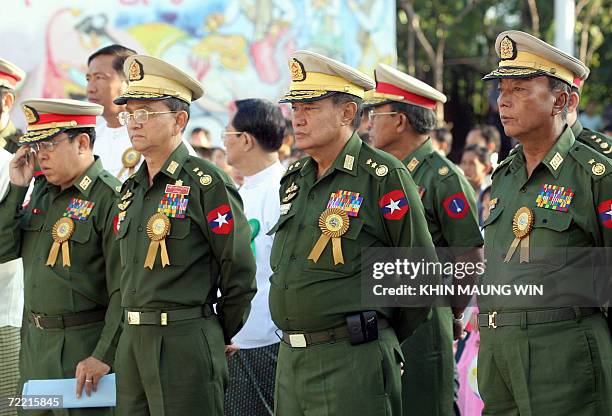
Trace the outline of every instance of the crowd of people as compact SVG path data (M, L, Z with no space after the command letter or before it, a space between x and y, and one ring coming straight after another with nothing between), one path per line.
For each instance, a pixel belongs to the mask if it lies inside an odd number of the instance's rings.
M606 124L589 109L579 118L580 90L590 71L582 62L521 31L501 32L495 46L500 62L484 79L497 84L495 104L502 125L476 124L461 144L437 121L435 112L448 98L426 83L380 62L371 76L313 51L297 51L290 56L291 85L280 101L291 106L291 120L286 119L278 105L260 97L237 100L219 142L204 127L194 127L185 138L191 103L204 95L201 83L172 64L118 45L107 46L88 57L87 102L57 98L29 98L21 102L28 126L23 134L14 127L8 115L25 74L16 65L0 59L0 243L0 398L17 397L28 380L76 378L76 397L93 395L106 375L116 373L116 407L33 410L0 404L0 414L305 416L380 415L612 415L612 351L607 304L584 308L573 305L512 308L495 298L448 297L445 304L365 305L362 297L364 249L401 247L419 250L425 260L483 264L486 250L505 255L486 256L488 284L509 284L553 277L557 270L530 262L530 247L609 247L612 243L612 140L596 130ZM473 360L478 349L478 388L469 390L467 371ZM453 287L477 279L475 271L464 276L436 276ZM447 156L457 144L464 148L455 164Z

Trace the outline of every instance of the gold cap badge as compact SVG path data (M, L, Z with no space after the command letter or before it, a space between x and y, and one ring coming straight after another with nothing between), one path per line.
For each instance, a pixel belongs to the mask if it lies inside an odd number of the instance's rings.
M500 43L500 60L511 60L516 58L517 51L515 42L509 37L505 36Z
M292 81L297 82L304 81L306 78L306 72L302 63L296 59L294 57L290 62L289 67Z
M135 59L132 63L129 69L129 81L137 81L142 80L144 76L144 72L142 63Z
M27 123L29 124L33 124L39 121L39 116L35 109L29 106L25 105L23 107L23 111L25 115Z

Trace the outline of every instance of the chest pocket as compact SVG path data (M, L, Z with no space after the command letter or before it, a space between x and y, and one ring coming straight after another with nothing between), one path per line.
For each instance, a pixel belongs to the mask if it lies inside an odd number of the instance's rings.
M119 242L121 263L122 267L125 267L127 263L128 247L128 241L127 234L130 223L131 218L125 218L121 223L119 227L116 238Z
M504 210L504 206L497 205L494 209L490 210L489 216L484 222L482 227L484 231L485 243L486 246L493 247L495 244L495 237L496 227L497 229L502 225L499 221L501 214ZM495 223L498 226L490 226ZM510 223L509 228L511 233L511 224Z
M350 274L357 271L361 268L361 260L360 262L361 249L367 247L367 243L361 237L363 227L364 223L362 219L351 217L349 221L349 228L345 234L341 237L342 254L344 259L344 264L334 264L333 247L331 239L328 242L316 263L312 260L306 259L306 267L310 270L322 271L345 274ZM305 254L306 258L321 236L321 231L317 226L315 235L309 248Z
M40 231L45 221L45 216L41 215L27 214L22 217L20 226L22 230L27 231Z
M559 212L551 210L534 208L534 227L530 235L530 261L534 263L553 266L563 265L566 263L567 251L572 223L572 214L569 212Z
M277 222L267 234L270 236L274 235L274 239L270 257L270 263L273 270L275 270L283 256L283 251L285 250L288 234L288 221L295 216L295 211L281 216Z
M91 236L92 229L92 225L90 221L78 221L74 220L75 226L75 230L70 239L72 241L80 244L84 244L88 242Z
M170 232L166 238L168 254L170 260L170 264L178 266L187 264L190 256L190 248L186 237L189 235L191 226L191 218L187 216L181 219L170 218Z

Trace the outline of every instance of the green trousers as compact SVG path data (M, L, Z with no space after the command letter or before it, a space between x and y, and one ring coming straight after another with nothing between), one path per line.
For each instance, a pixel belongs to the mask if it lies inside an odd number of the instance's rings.
M189 415L223 416L223 407L224 393L228 380L227 362L225 357L223 332L215 315L208 318L202 318L172 323L166 326L148 325L135 326L126 324L120 338L115 361L117 378L117 414L128 416L150 415L154 416Z
M492 328L480 328L481 339L478 361L478 379L479 391L485 404L483 415L508 416L539 416L543 415L566 416L612 416L612 346L610 334L603 316L597 314L580 319L521 327L515 326Z
M401 406L400 363L404 360L393 329L388 328L380 331L378 340L354 346L347 340L318 344L304 348L294 348L281 341L277 364L274 403L276 416L353 416L357 415L378 416L401 416Z
M74 378L77 364L84 359L90 356L97 344L104 325L103 321L90 324L62 329L38 329L33 323L24 322L22 329L22 342L20 356L20 380L18 388L18 394L22 391L24 382L33 379L49 379ZM89 408L87 409L20 410L17 414L31 416L105 416L114 414L112 408Z
M451 416L453 408L454 394L454 365L452 320L451 309L447 307L432 308L432 318L419 326L415 332L401 345L406 362L402 379L402 400L403 416Z

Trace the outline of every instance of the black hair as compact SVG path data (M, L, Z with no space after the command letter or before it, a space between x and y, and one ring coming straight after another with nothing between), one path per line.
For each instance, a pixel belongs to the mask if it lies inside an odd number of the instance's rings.
M554 77L547 76L549 84L550 90L551 92L555 92L559 91L562 92L566 92L569 96L571 93L571 86L566 82ZM569 108L569 98L561 112L562 121L566 121Z
M237 111L233 118L232 123L234 127L237 131L246 132L254 136L261 147L268 152L273 152L278 150L281 146L285 134L286 122L279 107L268 100L262 99L245 99L235 101Z
M102 48L98 50L88 57L88 64L89 66L94 59L99 56L110 56L114 57L112 65L115 72L119 75L121 79L125 80L126 78L124 73L123 68L125 61L129 56L135 55L138 53L131 49L121 45L117 44L113 44Z
M475 153L479 161L484 165L489 165L490 163L490 156L488 151L487 148L481 146L475 145L469 145L464 149L463 153L471 152Z
M335 106L343 105L350 102L354 102L357 106L357 110L355 116L352 121L352 126L354 130L358 129L361 123L361 120L363 108L363 100L360 98L351 94L340 92L336 92L331 96L332 102Z
M202 132L207 136L209 135L209 131L207 129L200 127L196 127L192 129L191 134L192 135L197 134L201 132Z
M434 111L430 109L406 103L402 102L392 101L389 103L393 111L400 112L406 115L407 118L414 130L419 134L427 134L435 128L436 124L436 119Z
M501 138L499 130L495 126L487 124L477 124L470 130L478 130L483 138L484 138L487 144L491 143L495 143L495 151L498 152L501 144Z
M84 127L80 128L69 129L64 132L68 135L68 139L71 143L79 135L84 133L88 135L90 139L90 149L93 149L94 143L96 138L95 127Z
M178 98L172 97L162 100L166 105L170 111L176 112L185 111L187 114L187 121L189 121L190 115L190 104ZM183 133L187 125L187 122L182 130Z
M433 138L438 142L443 142L448 143L449 147L452 147L453 137L451 133L448 129L444 128L435 128L433 131Z

